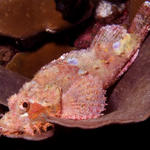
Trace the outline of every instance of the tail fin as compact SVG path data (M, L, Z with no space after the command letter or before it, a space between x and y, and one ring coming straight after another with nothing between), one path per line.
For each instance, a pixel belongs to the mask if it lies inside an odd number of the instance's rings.
M132 33L136 34L140 41L141 42L142 42L150 29L150 1L145 1L141 6L139 10L134 18L128 31L131 33Z

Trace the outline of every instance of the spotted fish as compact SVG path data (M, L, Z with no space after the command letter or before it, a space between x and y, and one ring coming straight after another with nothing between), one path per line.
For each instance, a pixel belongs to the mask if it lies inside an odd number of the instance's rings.
M28 139L40 139L48 137L53 133L48 131L54 127L49 121L49 117L56 117L66 119L84 120L85 119L94 119L100 117L104 114L106 103L106 96L105 96L107 88L111 86L127 69L134 61L138 54L140 46L148 32L150 27L150 2L145 1L141 7L141 8L135 17L129 29L127 29L119 25L107 25L101 28L97 34L91 45L88 49L76 50L63 55L58 59L53 61L41 68L30 82L25 83L18 93L11 96L8 100L9 112L4 115L0 121L0 134L11 137L20 137Z

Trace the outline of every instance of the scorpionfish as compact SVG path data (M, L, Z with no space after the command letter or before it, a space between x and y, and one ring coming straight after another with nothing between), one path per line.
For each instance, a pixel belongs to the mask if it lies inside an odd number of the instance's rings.
M134 61L138 54L140 46L147 34L150 28L150 1L145 1L140 8L128 29L120 25L108 25L101 27L89 48L85 49L77 50L72 51L63 55L58 59L53 61L41 68L30 82L25 83L18 93L11 96L8 100L9 111L0 120L0 134L10 137L20 137L28 139L41 139L50 136L49 129L54 127L49 121L49 117L56 117L66 119L84 120L87 119L95 119L102 116L105 110L106 102L106 91L128 68Z

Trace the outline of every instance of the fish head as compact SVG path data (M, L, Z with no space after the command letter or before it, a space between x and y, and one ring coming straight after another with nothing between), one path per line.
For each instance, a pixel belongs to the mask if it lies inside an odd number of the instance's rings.
M31 86L31 82L29 86L29 83L26 83L23 87L18 94L15 94L11 96L8 100L9 110L9 112L7 113L1 118L0 123L0 133L6 136L15 138L22 138L32 140L41 140L52 136L54 131L54 125L46 121L47 107L45 107L35 101L31 101L31 99L29 99L29 95L27 93L27 89L25 86L33 87ZM35 93L32 94L36 94L36 91Z

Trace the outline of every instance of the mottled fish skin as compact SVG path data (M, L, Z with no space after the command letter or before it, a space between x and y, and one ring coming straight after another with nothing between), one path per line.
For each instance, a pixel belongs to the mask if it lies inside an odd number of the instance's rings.
M89 48L71 52L63 55L58 59L41 68L41 69L30 82L24 84L24 86L20 89L19 93L12 96L8 99L10 111L4 115L0 121L0 133L6 136L13 137L18 137L35 140L45 138L51 136L52 132L48 132L49 127L53 129L53 125L48 121L50 117L57 117L65 119L73 119L77 120L86 119L94 119L102 116L106 105L106 96L105 98L106 89L116 81L120 75L124 73L131 64L134 61L141 43L149 30L150 24L150 2L146 1L142 6L132 23L129 31L122 26L118 25L107 25L101 28Z

